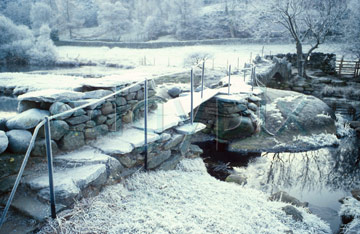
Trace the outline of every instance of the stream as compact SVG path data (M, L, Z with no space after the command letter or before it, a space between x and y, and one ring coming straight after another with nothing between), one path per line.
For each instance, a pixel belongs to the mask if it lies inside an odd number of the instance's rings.
M329 223L334 234L338 232L341 222L338 212L340 208L340 199L349 195L351 190L358 187L360 182L360 169L358 166L359 151L358 153L356 138L352 133L340 139L340 146L337 148L323 148L318 150L312 151L293 153L284 152L280 153L242 154L235 152L227 152L227 144L221 144L214 141L202 142L194 143L202 148L204 152L202 156L207 167L209 174L221 180L225 180L227 176L234 173L239 174L246 178L245 186L259 190L261 190L270 195L279 191L284 191L303 202L308 202L310 211Z

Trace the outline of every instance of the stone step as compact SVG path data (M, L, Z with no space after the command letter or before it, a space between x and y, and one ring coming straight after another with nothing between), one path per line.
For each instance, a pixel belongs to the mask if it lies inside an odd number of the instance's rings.
M32 196L26 196L28 195L22 193L15 197L12 203L12 207L19 211L23 214L36 220L41 222L45 220L47 218L51 216L51 214L50 205L39 201L39 200ZM56 205L56 211L58 212L64 209L66 207L65 206L59 203L57 204Z

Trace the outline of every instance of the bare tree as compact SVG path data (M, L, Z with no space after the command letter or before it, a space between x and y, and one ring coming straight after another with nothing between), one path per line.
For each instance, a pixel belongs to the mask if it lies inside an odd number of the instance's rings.
M336 30L347 9L347 0L323 0L319 1L309 0L275 0L270 7L270 17L274 18L276 22L282 25L288 31L296 43L298 76L306 77L305 68L306 70L306 62L313 51L318 48L320 44L323 44L328 37ZM310 44L310 48L304 55L303 50L303 45L306 43Z

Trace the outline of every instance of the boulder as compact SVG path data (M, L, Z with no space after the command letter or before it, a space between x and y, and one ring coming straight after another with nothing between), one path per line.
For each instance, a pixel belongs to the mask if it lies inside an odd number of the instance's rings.
M247 183L247 179L246 177L239 174L232 174L228 176L225 180L226 182L230 182L235 183L241 185L245 185Z
M69 126L65 121L61 120L54 120L50 121L50 129L51 139L58 141L59 140L69 131ZM42 126L39 131L38 134L39 136L44 138L45 136L44 130L44 126Z
M290 205L286 205L288 206L282 207L282 209L285 213L287 215L291 216L293 219L294 220L298 222L298 221L302 222L303 221L303 217L300 211L294 207Z
M60 140L59 145L60 149L67 151L77 149L84 145L85 145L85 137L83 132L73 131L69 131L68 133L64 135L62 139Z
M62 113L71 109L73 109L70 106L62 102L54 102L50 107L49 112L50 110L51 115L55 115L61 113ZM62 120L70 117L73 113L69 113L65 115L58 118Z
M178 97L181 92L181 89L178 87L172 87L172 88L168 90L168 94L173 98L174 98Z
M116 98L115 102L117 106L123 106L127 104L127 102L125 98L120 96Z
M32 136L31 132L30 132L26 130L12 130L7 132L6 131L7 138L8 136L9 145L8 147L11 152L15 153L19 153L21 154L26 153L28 147L29 147Z
M141 88L142 87L138 84L134 86L129 89L130 94L131 93L139 91Z
M266 107L260 112L263 119L261 131L254 135L245 139L233 140L229 145L229 151L246 152L278 152L289 151L293 152L313 150L323 147L333 146L339 143L335 135L336 131L334 111L326 104L318 98L290 91L277 90L268 88L265 95Z
M282 202L289 203L292 205L300 207L308 207L308 203L306 202L302 202L300 201L296 198L291 196L287 193L283 191L281 191L276 193L275 193L271 195L269 199L272 201L278 201Z
M9 143L8 138L4 131L1 131L0 129L0 154L4 152L7 148Z
M153 154L155 153L149 154L148 164L148 168L150 169L153 169L157 167L163 163L165 161L171 157L171 150L166 150L168 151L162 151L158 153L160 154Z
M49 111L42 110L38 109L30 109L15 116L10 119L6 122L6 125L8 129L20 129L24 130L33 128L41 121L47 116L49 116Z

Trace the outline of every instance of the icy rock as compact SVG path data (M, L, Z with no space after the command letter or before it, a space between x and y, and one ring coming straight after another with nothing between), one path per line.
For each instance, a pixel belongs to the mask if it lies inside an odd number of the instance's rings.
M256 104L252 103L248 103L248 108L251 110L256 112L257 110L258 109Z
M138 84L134 86L129 89L129 92L132 93L139 91L141 88L142 87Z
M56 102L51 105L49 110L52 115L56 115L57 114L62 113L71 109L73 109L70 106L62 102ZM57 118L62 120L70 117L73 113L69 113L59 117Z
M271 195L269 199L272 201L279 201L292 204L292 205L300 207L307 207L308 205L308 203L306 202L302 202L297 199L296 198L291 196L287 193L283 191L281 191L276 193L275 193Z
M52 89L48 89L44 90L37 91L31 92L29 92L18 97L19 100L23 100L39 102L51 102L49 103L58 102L66 102L78 100L83 98L84 94L83 93L66 90Z
M58 141L59 140L69 131L69 126L65 121L61 120L54 120L50 121L50 129L51 139ZM42 126L39 131L38 135L41 137L45 137L44 128L44 126Z
M112 94L113 92L109 90L99 89L100 90L96 90L87 92L84 93L84 97L82 98L87 99L99 99L108 95Z
M90 117L86 115L83 115L79 116L73 117L66 119L66 123L67 122L71 125L77 125L88 121L89 119L90 121Z
M69 150L73 150L79 148L84 145L85 145L85 140L84 133L82 132L74 131L70 131L66 134L65 134L63 138L62 137L59 143L59 147L63 150L67 151Z
M129 153L134 149L133 145L127 142L125 142L115 137L109 135L101 138L92 144L93 146L94 147L109 155L123 155Z
M91 140L95 139L100 136L103 135L105 135L108 131L109 130L107 125L103 124L92 128L85 129L85 133L84 131L85 137L86 139Z
M74 118L75 117L80 116L82 115L86 115L88 113L83 109L79 109L77 110L73 113ZM89 118L91 118L90 115Z
M225 180L227 182L231 182L241 185L245 185L247 182L247 178L244 176L237 174L232 174L228 176Z
M9 142L9 146L8 147L11 152L16 153L26 153L28 147L29 147L32 136L31 132L30 132L26 130L13 130L6 132Z
M167 133L162 133L160 136L160 138L161 142L165 142L171 139L171 134Z
M115 109L112 103L111 102L107 102L102 106L101 111L103 115L107 115L113 113L115 113Z
M38 140L35 142L33 150L31 152L32 155L35 156L42 157L46 157L46 140L44 139L40 139L42 140ZM52 152L53 154L57 154L59 150L58 149L56 142L53 140L51 140L51 144Z
M167 160L162 163L157 169L160 170L168 171L169 170L174 170L179 163L184 157L182 155L178 154L177 154L173 156L172 156Z
M4 152L7 149L9 142L8 138L4 131L0 131L0 154Z
M172 88L168 90L168 94L173 98L174 98L178 97L181 92L181 89L178 87L172 87Z
M295 221L300 222L298 221L302 222L303 221L303 217L300 211L294 207L290 205L286 205L288 206L282 207L282 209L286 214L287 215L291 216Z
M203 150L197 145L191 144L189 148L190 151L195 154L202 154L203 152Z
M47 116L49 116L49 111L42 110L38 109L30 109L15 116L10 119L6 122L6 125L8 129L22 129L24 130L33 128L41 121Z
M123 106L127 104L127 102L125 98L123 97L117 97L115 101L116 105L121 106Z
M97 107L102 105L102 104L106 102L104 100L94 99L85 99L87 100L83 100L71 101L67 103L73 108L79 107L85 105L89 105L89 106L85 108L88 109L93 110Z
M167 142L164 146L165 151L166 150L171 149L180 144L183 139L184 139L184 135L178 134L174 134L171 139L171 140Z
M158 154L150 154L149 156L148 163L148 167L149 169L153 169L155 168L171 157L171 150L166 150L168 151L163 151Z
M206 125L205 125L201 123L192 123L194 124L188 123L176 128L176 131L181 134L186 135L191 135L201 131L202 130L206 128Z

